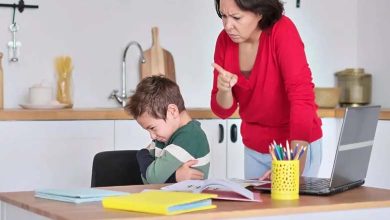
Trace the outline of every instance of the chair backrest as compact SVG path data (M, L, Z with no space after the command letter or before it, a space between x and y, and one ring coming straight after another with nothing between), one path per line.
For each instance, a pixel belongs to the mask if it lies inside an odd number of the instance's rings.
M126 185L136 185L143 184L139 167L136 157L137 150L121 150L117 151L106 151L97 153L94 157L93 161L92 170L91 187L115 186Z

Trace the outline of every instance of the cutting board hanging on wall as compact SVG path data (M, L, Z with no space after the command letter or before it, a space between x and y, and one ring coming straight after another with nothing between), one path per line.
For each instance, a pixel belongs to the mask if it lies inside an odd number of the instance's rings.
M173 57L171 53L160 46L159 37L159 31L158 27L152 27L152 47L144 52L144 55L146 62L141 64L141 79L142 79L148 76L155 75L164 75L171 80L175 81L175 70L174 61Z
M4 87L3 89L4 84L3 80L3 76L2 61L3 55L0 51L0 109L3 109L4 107L4 93L3 95Z

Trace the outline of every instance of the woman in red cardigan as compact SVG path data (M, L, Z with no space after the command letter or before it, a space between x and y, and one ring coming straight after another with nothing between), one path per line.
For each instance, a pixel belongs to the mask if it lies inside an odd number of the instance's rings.
M215 0L217 14L222 20L224 28L219 35L216 44L214 59L214 80L211 95L211 108L216 115L222 118L229 118L239 106L239 113L242 120L241 132L245 149L245 179L259 178L263 179L268 177L272 159L269 153L269 145L275 140L277 144L289 142L292 147L299 145L308 146L308 150L302 155L300 164L301 172L306 176L316 176L320 166L322 154L321 137L322 137L321 120L316 114L317 108L314 99L314 86L309 66L307 62L303 43L293 22L287 17L283 15L284 8L282 3L278 0Z

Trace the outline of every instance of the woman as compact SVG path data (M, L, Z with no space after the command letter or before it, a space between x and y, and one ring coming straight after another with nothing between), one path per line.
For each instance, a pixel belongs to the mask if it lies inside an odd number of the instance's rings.
M274 140L279 144L289 142L292 147L299 145L308 146L308 150L302 155L300 165L302 175L309 176L316 176L321 162L322 151L321 140L322 134L320 118L316 114L317 107L314 100L314 86L304 50L304 45L294 24L289 18L283 15L284 8L282 3L278 0L215 0L217 15L222 18L223 28L217 40L214 57L214 79L211 97L211 107L213 112L221 118L227 118L233 114L239 106L239 113L242 120L241 132L245 149L245 179L257 178L264 179L268 177L272 159L269 153L269 146Z

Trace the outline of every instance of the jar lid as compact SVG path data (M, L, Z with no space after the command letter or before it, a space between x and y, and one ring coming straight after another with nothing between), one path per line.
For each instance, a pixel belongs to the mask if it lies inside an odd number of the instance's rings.
M364 69L365 68L346 68L345 70L341 71L335 73L335 75L361 75L365 74Z

